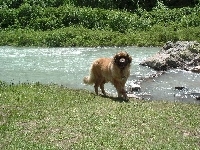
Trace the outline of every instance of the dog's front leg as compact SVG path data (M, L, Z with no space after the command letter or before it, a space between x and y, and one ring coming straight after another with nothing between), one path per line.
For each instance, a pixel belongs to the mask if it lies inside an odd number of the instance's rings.
M114 82L114 85L117 91L118 95L119 98L123 96L126 100L127 95L126 97L126 93L122 85L123 84L118 81L116 79Z
M128 100L127 93L126 95L126 90L123 88L118 88L120 89L116 91L118 91L118 97L122 97L123 95L123 99Z
M117 81L114 81L113 84L117 91L118 95L118 97L121 97L122 95L120 91L122 91L120 89Z
M125 83L123 82L119 82L117 88L116 88L118 92L118 97L122 97L122 95L125 100L127 100L128 99L125 88Z
M123 86L122 90L122 94L124 99L127 100L128 100L128 96L127 96L125 88Z

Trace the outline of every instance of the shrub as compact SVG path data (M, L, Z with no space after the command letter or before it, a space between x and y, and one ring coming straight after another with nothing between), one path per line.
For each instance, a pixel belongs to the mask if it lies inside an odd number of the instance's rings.
M171 9L167 7L162 3L158 3L151 11L147 11L140 6L133 14L124 10L122 11L111 9L106 10L106 9L86 7L77 7L66 4L77 2L72 0L66 0L61 2L61 0L47 0L43 1L35 0L23 0L25 1L16 0L19 3L13 3L13 6L10 5L14 0L3 1L0 11L0 26L1 30L0 35L3 39L1 44L21 45L50 46L108 46L116 45L119 46L133 45L148 46L155 46L160 45L169 40L175 41L178 40L195 40L199 41L200 11L200 7L196 6L193 8L188 7ZM111 1L108 1L107 5L111 5ZM107 1L102 0L102 4ZM23 31L32 31L28 33ZM13 33L9 31L13 29ZM14 9L9 7L15 7Z
M155 7L152 11L148 12L140 7L136 13L130 13L125 11L109 10L102 9L98 8L91 8L85 7L81 8L68 5L64 5L59 7L44 7L37 5L31 5L28 3L24 3L17 9L10 9L4 8L0 10L0 19L2 28L12 27L19 28L32 28L36 30L48 30L57 29L61 27L77 26L82 26L89 29L97 29L117 31L124 33L128 31L135 30L149 30L152 26L157 25L167 26L176 24L178 28L179 27L196 27L200 25L200 17L199 15L200 9L197 5L195 8L190 8L170 9L163 6Z
M9 9L4 8L0 9L0 28L8 28L9 26L13 26L15 23L16 18L17 18L16 16L17 14L15 10L13 9Z
M28 4L32 6L40 6L44 8L47 7L58 7L65 4L66 3L71 3L72 0L9 0L3 1L4 0L0 1L0 6L3 8L19 8L21 5Z

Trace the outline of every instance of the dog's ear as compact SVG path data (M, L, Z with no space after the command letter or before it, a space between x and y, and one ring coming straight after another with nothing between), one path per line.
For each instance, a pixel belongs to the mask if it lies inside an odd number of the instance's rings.
M130 64L132 62L132 58L127 52L128 63Z
M125 51L126 55L126 60L127 58L129 65L132 61L132 57L126 52Z
M119 58L118 52L113 58L115 64L116 62L117 64L117 62Z

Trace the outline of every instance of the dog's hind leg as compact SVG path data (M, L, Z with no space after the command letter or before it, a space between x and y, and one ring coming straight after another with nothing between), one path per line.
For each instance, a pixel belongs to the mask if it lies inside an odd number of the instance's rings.
M105 81L103 80L105 79L101 79L97 81L96 81L94 86L95 92L98 96L98 88L100 85L100 88L103 94L106 95L104 88Z
M103 94L106 95L106 93L104 87L105 82L103 82L100 84L100 88Z
M95 91L95 92L98 96L98 90L99 84L95 83L94 87Z
M98 87L100 86L101 82L101 80L97 80L95 83L94 87L96 95L97 94L98 96Z

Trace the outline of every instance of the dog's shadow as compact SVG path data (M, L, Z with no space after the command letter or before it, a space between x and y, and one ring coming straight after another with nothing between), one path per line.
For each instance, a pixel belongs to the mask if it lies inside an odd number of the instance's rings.
M107 95L98 95L104 98L108 98L112 100L113 101L121 103L125 102L126 103L130 102L129 99L124 99L121 97L115 97Z
M101 94L97 95L95 93L91 93L94 97L95 99L96 95L98 97L99 96L105 98L107 98L115 102L123 103L126 102L124 103L129 103L130 102L130 98L128 99L124 99L121 97L115 97L111 95L105 95Z

